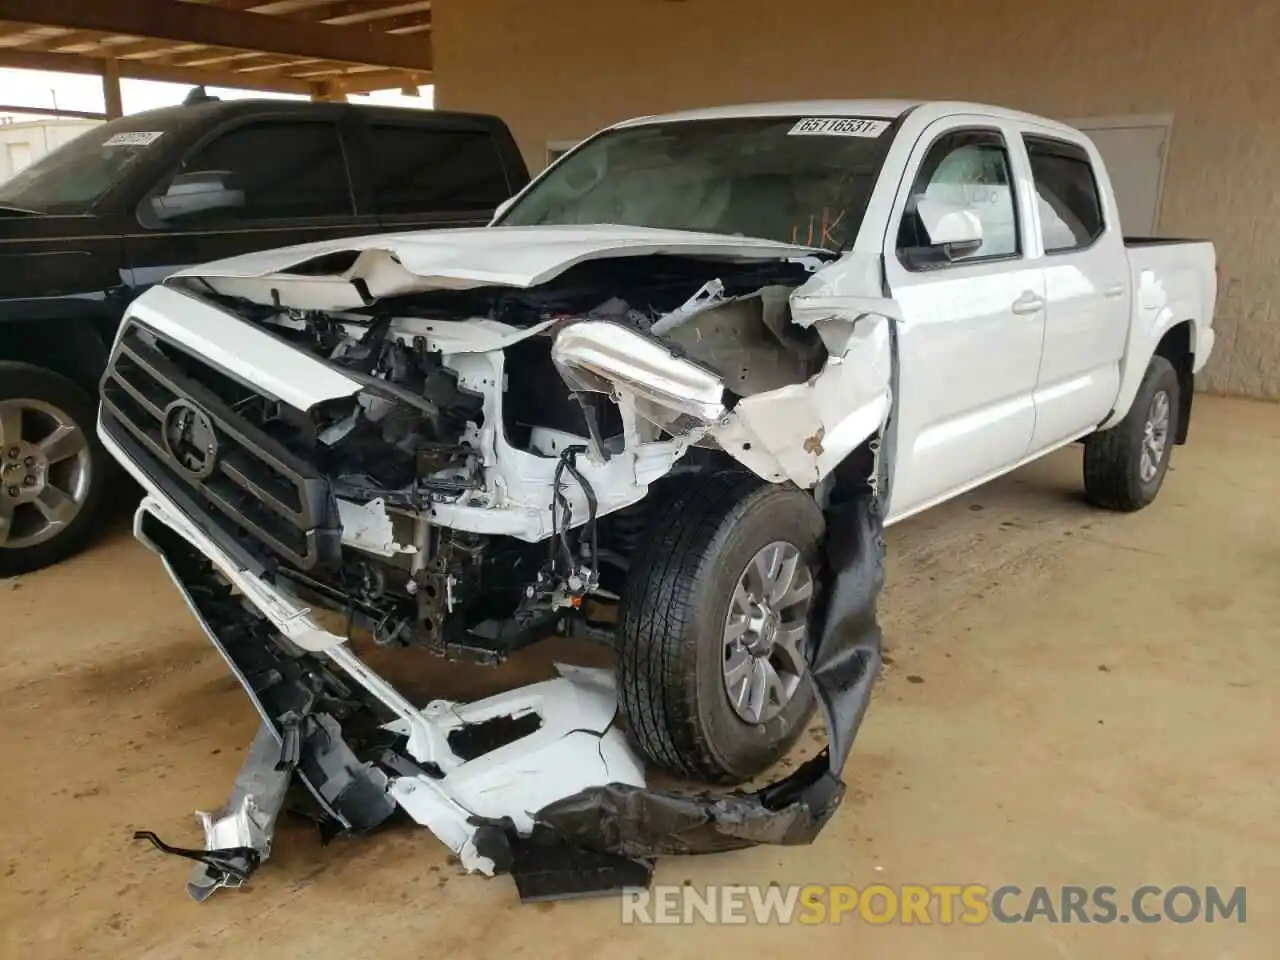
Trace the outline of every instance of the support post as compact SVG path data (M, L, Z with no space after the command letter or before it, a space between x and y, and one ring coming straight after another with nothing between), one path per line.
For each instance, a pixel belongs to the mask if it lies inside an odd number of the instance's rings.
M105 113L108 120L123 116L122 96L120 82L119 62L115 59L107 58L102 61L102 78L105 109Z

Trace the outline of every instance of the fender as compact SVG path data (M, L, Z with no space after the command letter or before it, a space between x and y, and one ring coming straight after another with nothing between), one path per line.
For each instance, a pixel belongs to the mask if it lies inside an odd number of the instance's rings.
M1195 287L1170 284L1168 278L1159 283L1153 271L1143 270L1140 275L1133 297L1134 316L1124 354L1120 364L1120 386L1113 410L1099 426L1099 430L1109 429L1121 421L1129 411L1145 373L1163 338L1175 326L1184 322L1190 322L1190 348L1192 356L1191 373L1199 372L1206 363L1214 345L1214 332L1211 325L1213 294L1203 299ZM1171 297L1168 286L1181 287Z
M64 297L0 301L0 359L27 362L54 370L72 379L87 389L96 391L96 383L107 363L109 347L123 310L104 294L83 297Z

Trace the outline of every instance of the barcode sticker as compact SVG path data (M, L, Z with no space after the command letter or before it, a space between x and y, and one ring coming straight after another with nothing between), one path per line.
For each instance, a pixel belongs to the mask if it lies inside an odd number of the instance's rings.
M844 136L874 138L879 137L890 125L889 120L876 120L844 117L846 118L806 118L799 120L791 129L787 135Z
M149 146L163 135L163 131L134 131L114 134L101 144L106 147L125 146Z

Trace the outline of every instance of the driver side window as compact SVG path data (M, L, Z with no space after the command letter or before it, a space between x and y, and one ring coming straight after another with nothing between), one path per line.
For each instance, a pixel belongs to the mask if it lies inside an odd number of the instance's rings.
M274 119L244 123L219 135L187 158L162 195L152 199L150 218L162 225L186 229L229 228L264 220L354 216L353 200L339 129L333 121Z
M976 214L982 225L982 245L976 249L929 265L934 266L1013 257L1020 254L1018 222L1008 150L1001 134L991 130L961 130L945 134L932 145L918 171L900 226L897 246L900 254L929 248L930 240L916 211L920 199L932 199L965 205Z

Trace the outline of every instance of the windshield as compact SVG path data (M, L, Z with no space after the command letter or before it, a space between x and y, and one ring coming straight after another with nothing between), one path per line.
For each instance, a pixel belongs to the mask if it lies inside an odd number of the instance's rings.
M88 212L148 150L153 150L173 121L159 123L153 118L140 117L129 121L107 123L89 130L45 156L0 185L0 208L46 214L76 214Z
M849 118L806 118L793 116L667 122L608 131L591 140L552 168L500 220L501 225L608 224L674 229L756 237L839 250L852 246L891 136L890 121Z

